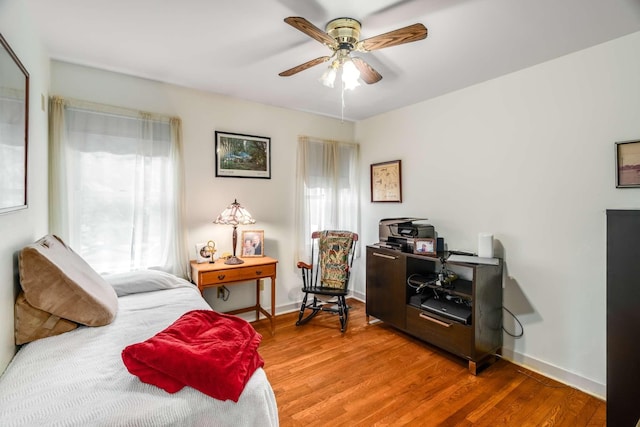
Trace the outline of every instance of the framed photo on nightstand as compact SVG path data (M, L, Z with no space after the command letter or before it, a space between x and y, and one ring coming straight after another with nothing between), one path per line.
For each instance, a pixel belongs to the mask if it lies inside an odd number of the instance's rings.
M215 246L215 242L210 240L206 243L196 243L196 259L198 263L203 263L207 262L211 263L215 262L214 255L216 251Z
M242 244L241 257L260 257L264 256L264 230L246 230L242 232Z

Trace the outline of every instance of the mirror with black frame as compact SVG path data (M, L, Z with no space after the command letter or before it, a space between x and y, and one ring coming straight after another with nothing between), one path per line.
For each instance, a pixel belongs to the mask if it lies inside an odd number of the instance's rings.
M0 214L27 208L27 165L29 74L3 36L0 33L0 97Z

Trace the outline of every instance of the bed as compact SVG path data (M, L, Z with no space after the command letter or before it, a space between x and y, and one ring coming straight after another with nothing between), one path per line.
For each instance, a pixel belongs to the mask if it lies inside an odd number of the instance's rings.
M123 349L144 342L192 311L212 311L195 287L185 280L157 271L144 271L104 277L117 293L117 313L111 322L103 326L81 326L56 335L37 339L22 346L0 378L0 426L33 426L37 425L80 426L277 426L279 421L274 393L263 369L258 367L249 378L237 401L215 399L189 386L171 394L155 385L147 384L129 372L123 361Z

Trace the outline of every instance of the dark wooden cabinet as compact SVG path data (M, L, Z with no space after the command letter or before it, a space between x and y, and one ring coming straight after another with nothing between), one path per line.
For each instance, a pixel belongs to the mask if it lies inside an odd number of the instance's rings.
M640 210L607 210L607 378L606 382L607 394L607 424L611 426L636 426L640 418L640 395L638 384L640 377L640 365L638 359L640 352L640 341L637 334L640 329Z
M470 320L465 323L421 309L420 299L416 300L416 288L410 284L410 278L416 275L427 276L437 275L443 266L440 258L407 253L368 245L366 264L366 317L372 316L424 341L439 347L468 360L470 373L476 374L478 366L492 358L502 348L502 261L497 265L489 265L455 262L446 262L446 268L458 276L452 287L447 289L434 287L442 297L464 300L469 304Z

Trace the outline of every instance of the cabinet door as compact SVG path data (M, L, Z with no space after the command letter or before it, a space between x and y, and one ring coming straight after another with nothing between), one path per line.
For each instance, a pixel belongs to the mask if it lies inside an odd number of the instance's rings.
M404 255L394 251L368 247L366 265L366 313L399 328L404 329L406 321L406 291L405 287L406 271L406 260Z

